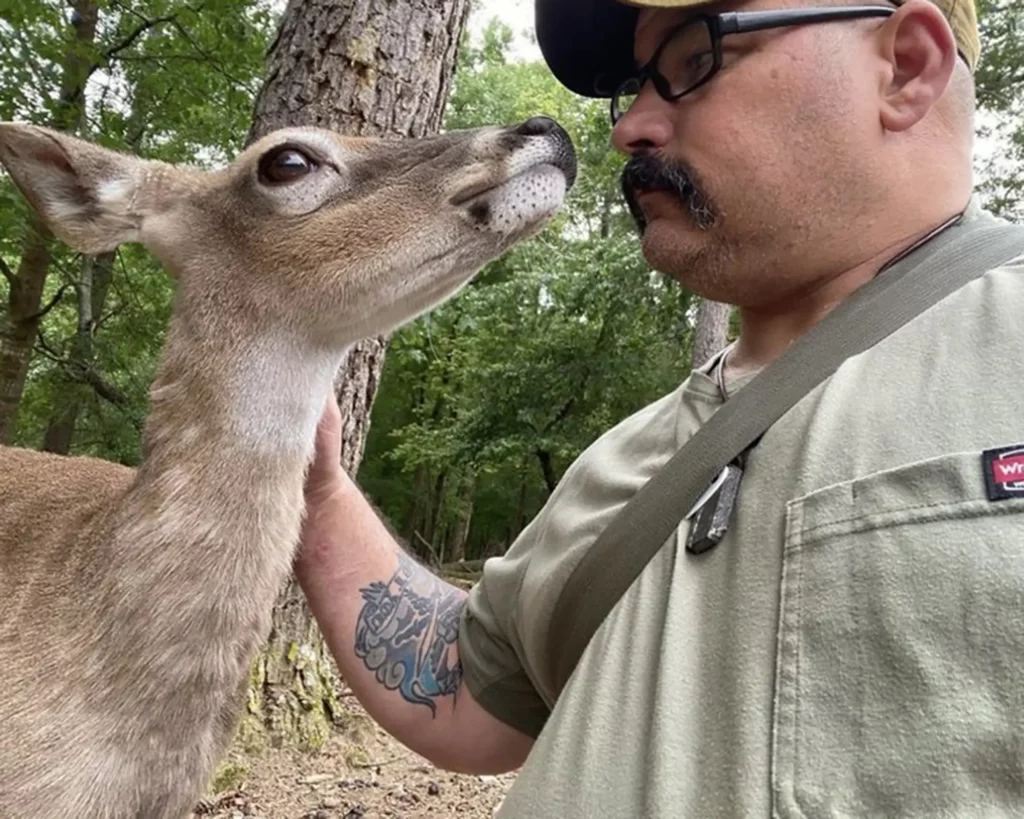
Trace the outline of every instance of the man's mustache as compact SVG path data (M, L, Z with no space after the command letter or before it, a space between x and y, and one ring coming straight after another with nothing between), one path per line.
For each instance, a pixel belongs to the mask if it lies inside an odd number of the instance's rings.
M717 217L709 199L699 186L693 173L682 163L661 158L651 153L638 153L629 158L622 175L622 190L631 213L642 235L646 228L646 220L637 200L639 194L647 192L666 192L675 196L692 217L699 228L707 230L714 226Z

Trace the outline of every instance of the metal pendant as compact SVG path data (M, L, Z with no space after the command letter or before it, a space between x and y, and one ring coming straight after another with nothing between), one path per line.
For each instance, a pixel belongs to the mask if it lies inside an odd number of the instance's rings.
M726 534L735 505L743 473L742 468L730 463L697 502L686 518L692 520L686 547L688 552L695 555L701 555L713 549L719 544Z

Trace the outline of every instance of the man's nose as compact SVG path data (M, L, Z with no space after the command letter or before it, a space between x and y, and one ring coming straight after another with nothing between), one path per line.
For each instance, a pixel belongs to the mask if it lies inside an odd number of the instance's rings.
M613 127L611 138L613 146L623 154L631 155L640 150L660 149L665 147L671 142L673 135L673 119L674 107L663 99L648 85L634 101L628 110Z

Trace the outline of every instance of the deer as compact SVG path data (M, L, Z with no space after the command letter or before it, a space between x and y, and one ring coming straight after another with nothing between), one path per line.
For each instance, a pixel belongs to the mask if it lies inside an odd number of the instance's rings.
M535 117L512 127L495 125L420 138L350 137L316 127L284 127L254 141L222 168L172 164L115 151L75 136L28 124L0 122L0 162L54 237L82 255L109 252L126 243L140 243L173 278L175 298L142 433L140 462L134 468L83 455L57 456L14 446L0 449L0 817L15 819L182 819L192 813L238 726L251 663L269 633L273 606L292 569L304 515L304 479L313 455L318 422L347 351L364 338L388 334L454 296L488 263L542 230L559 213L577 176L576 152L566 131L552 118Z

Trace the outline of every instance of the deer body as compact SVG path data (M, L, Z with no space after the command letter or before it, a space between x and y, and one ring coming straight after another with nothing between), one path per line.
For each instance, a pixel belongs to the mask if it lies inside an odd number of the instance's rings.
M179 290L144 435L145 462L136 470L89 458L66 458L0 447L0 705L0 818L183 819L198 799L236 726L251 660L268 633L273 604L288 575L302 523L304 474L311 457L317 421L346 349L361 337L391 330L456 292L485 262L540 228L558 208L575 174L571 144L558 127L532 121L517 129L490 129L419 141L348 140L316 130L292 129L265 137L224 171L202 174L117 155L42 129L0 124L0 159L58 236L88 253L128 240L143 241L179 279Z

